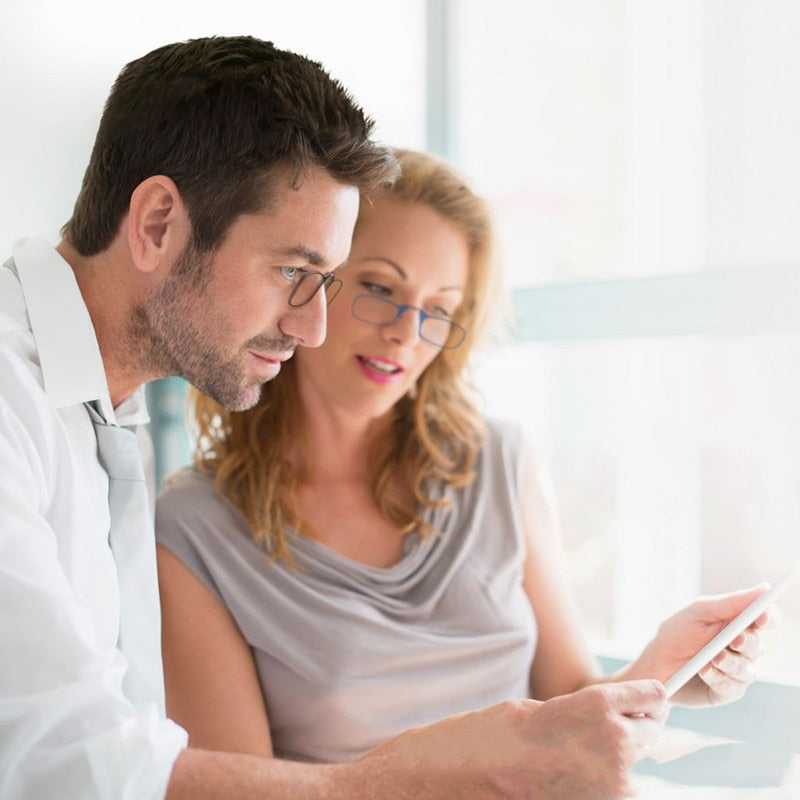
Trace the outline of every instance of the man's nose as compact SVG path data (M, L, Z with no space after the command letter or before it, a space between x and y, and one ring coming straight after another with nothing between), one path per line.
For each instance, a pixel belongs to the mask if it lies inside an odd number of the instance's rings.
M297 307L288 306L279 323L281 333L296 340L301 345L309 347L318 347L324 342L327 328L327 303L325 291L319 291L306 303Z

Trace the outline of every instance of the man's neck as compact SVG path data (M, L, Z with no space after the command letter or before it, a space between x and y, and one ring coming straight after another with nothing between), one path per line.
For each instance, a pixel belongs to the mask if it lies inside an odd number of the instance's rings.
M111 400L114 408L152 376L145 375L138 365L140 360L134 355L141 350L139 344L131 341L129 321L134 288L126 278L129 272L125 267L124 255L116 244L98 254L91 256L83 256L67 240L62 240L56 248L59 253L71 267L94 328L106 375Z

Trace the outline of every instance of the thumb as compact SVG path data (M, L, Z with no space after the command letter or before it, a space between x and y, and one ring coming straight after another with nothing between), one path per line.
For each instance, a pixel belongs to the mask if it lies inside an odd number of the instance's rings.
M718 621L722 622L734 618L757 598L770 588L768 581L749 588L721 595L708 596L704 598L703 607L704 616L708 622Z
M659 681L651 679L640 679L608 684L606 687L611 705L621 714L628 716L646 716L657 718L664 716L667 707L664 687Z

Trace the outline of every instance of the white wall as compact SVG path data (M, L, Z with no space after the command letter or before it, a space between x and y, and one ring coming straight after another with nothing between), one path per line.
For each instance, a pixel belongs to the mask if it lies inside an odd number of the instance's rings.
M318 60L353 93L356 99L378 123L378 137L395 144L416 147L424 145L424 0L403 2L403 14L387 23L387 5L366 0L279 2L184 0L144 0L134 3L104 0L27 0L18 4L6 0L0 7L0 126L0 255L4 260L14 239L37 233L57 242L59 227L68 219L80 185L106 95L122 65L162 44L198 36L251 34Z

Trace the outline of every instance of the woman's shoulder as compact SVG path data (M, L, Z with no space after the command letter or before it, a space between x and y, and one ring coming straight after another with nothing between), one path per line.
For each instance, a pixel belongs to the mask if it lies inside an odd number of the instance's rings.
M222 500L216 491L214 477L192 467L188 467L167 479L165 486L156 501L156 534L160 534L165 530L195 531L199 529L218 528L223 522L230 524L231 505Z
M520 455L530 444L530 435L523 424L515 420L498 417L486 417L485 422L485 429L484 450L491 452L508 452Z
M213 476L205 474L193 467L189 467L169 478L156 503L155 532L157 542L175 556L218 597L223 596L220 588L231 562L231 542L237 539L230 534L238 529L238 522L231 513L231 508L217 496Z
M165 479L164 487L157 498L157 504L163 507L179 505L190 503L204 502L209 498L215 498L214 478L190 465L182 469Z
M507 438L518 439L524 435L525 428L519 421L508 418L492 416L486 416L485 422L487 433L496 439L502 440Z
M542 462L546 460L541 444L535 435L526 424L519 421L505 418L490 417L486 419L486 432L482 455L483 472L502 473L519 477L524 473L530 475L538 472Z

